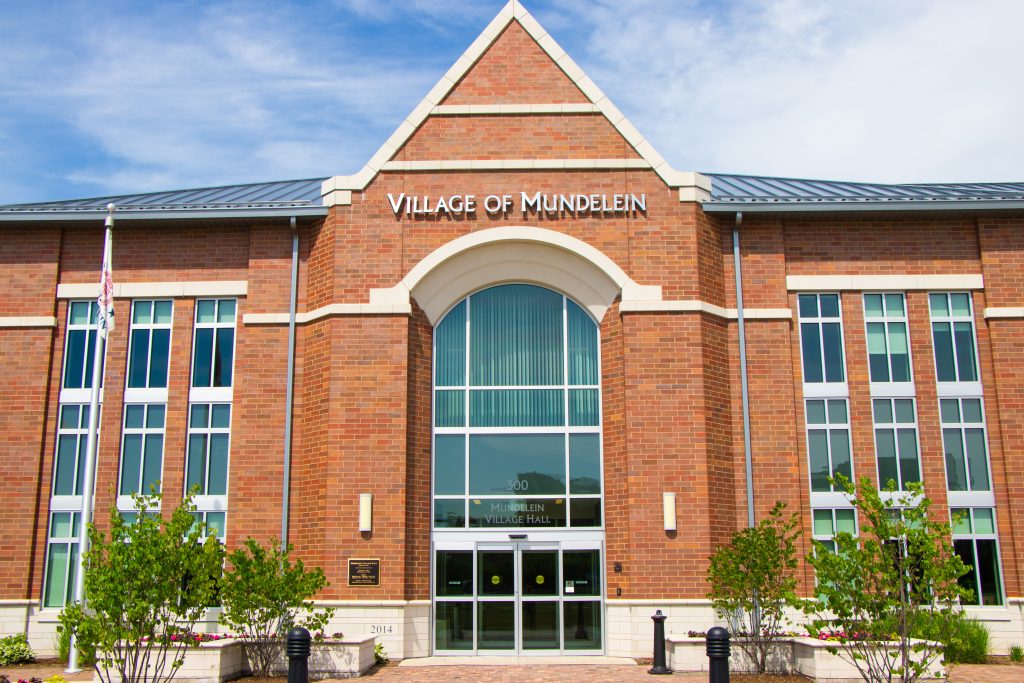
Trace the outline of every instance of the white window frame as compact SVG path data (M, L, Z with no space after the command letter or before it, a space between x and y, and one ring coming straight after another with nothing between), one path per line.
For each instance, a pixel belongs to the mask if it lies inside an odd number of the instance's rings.
M797 292L797 321L802 384L805 398L818 398L835 397L848 398L849 394L848 386L849 376L845 355L845 335L843 313L843 304L841 292ZM839 323L839 328L842 353L843 382L829 382L823 380L826 366L823 338L821 331L823 323ZM803 323L814 323L819 329L819 352L822 364L823 382L808 382L806 372L805 361L803 354ZM838 305L839 313L838 317L821 317L820 312L820 302L822 296L836 296ZM818 316L810 317L803 317L800 312L800 296L813 296L817 297Z
M173 338L174 299L137 299L132 301L130 312L130 317L127 355L125 367L125 403L166 403L168 399L168 389L171 379L171 362L174 338ZM149 346L147 350L145 374L148 383L150 366L152 361L153 330L169 330L168 351L168 371L167 386L161 388L143 387L132 388L128 386L134 342L134 331L143 330L150 330ZM155 315L155 305L160 302L169 302L171 306L171 321L167 323L159 323L153 322ZM135 323L136 306L146 303L151 305L151 323Z
M72 580L77 569L77 562L70 562L71 548L79 549L79 535L77 530L81 523L81 506L76 510L50 509L47 527L47 540L44 561L44 573L42 587L39 599L40 607L45 610L54 610L61 609L67 603L63 601L61 606L46 606L46 592L52 569L50 562L50 551L52 544L67 545L69 549L69 564L62 583L65 587L65 600L67 595L68 582ZM71 536L53 538L53 531L54 519L57 514L66 514L71 515ZM74 524L77 518L79 524Z
M898 491L906 492L902 463L898 433L899 429L913 429L916 449L916 458L920 477L919 481L923 483L924 479L924 472L921 457L920 432L918 425L916 399L912 397L893 397L889 396L879 397L872 396L871 403L871 409L873 428L873 435L875 450L876 472L879 476L878 485L881 490L887 483L882 481L878 469L878 430L884 429L893 431L896 457L896 464L898 476ZM911 401L914 419L912 423L896 422L895 401L906 400ZM889 403L893 421L889 423L877 423L874 401L885 401Z
M938 398L939 423L943 452L943 465L949 506L957 508L994 507L995 502L991 460L991 447L987 427L987 420L984 399L979 396L949 396ZM970 486L970 467L966 449L965 428L982 428L985 449L987 474L989 485L989 490L979 490L955 491L949 490L948 470L945 455L945 429L957 429L964 455L964 463L968 486ZM960 420L955 423L942 421L942 400L957 400ZM977 400L980 406L981 422L964 422L963 404L964 400Z
M856 509L850 505L847 500L847 505L843 506L817 507L812 508L811 522L812 540L825 544L831 543L834 551L836 550L835 542L835 538L838 533L836 515L837 511L851 511L853 515L854 530L853 535L859 537L859 528ZM827 512L831 515L832 534L826 535L816 533L815 528L815 513L819 512Z
M85 300L78 299L67 301L66 319L63 355L60 378L60 403L89 403L91 398L91 388L87 386L80 388L65 388L64 384L69 358L69 348L72 331L86 331L86 340L83 352L83 385L90 385L92 378L88 370L91 360L88 341L90 333L96 334L96 323L98 312L98 306L95 299ZM72 310L75 304L91 304L87 324L73 324L71 320ZM101 376L100 402L102 402L103 392L103 385ZM104 343L101 339L97 343Z
M865 349L867 356L871 397L912 397L916 395L913 362L913 354L910 330L907 296L904 292L884 291L864 291L862 297L862 303L864 315ZM870 360L868 327L869 323L883 324L885 332L884 339L886 346L886 357L889 369L890 381L886 382L878 382L870 381ZM889 328L891 323L902 323L905 327L907 340L910 380L902 382L892 381L892 358L889 337ZM866 302L868 296L882 296L883 313L882 317L874 316L869 316ZM889 314L886 296L900 296L903 302L903 316Z
M994 505L990 506L985 505L964 507L950 505L950 521L955 512L962 511L967 514L965 518L970 526L970 534L957 533L955 529L951 535L951 541L964 540L971 540L974 550L974 557L978 557L976 540L993 540L995 544L997 564L997 573L1000 586L1000 602L996 605L981 605L981 596L977 594L978 603L965 604L964 607L972 609L1005 609L1007 605L1006 589L1003 568L1003 555L998 535L998 526L997 511ZM991 534L977 532L974 520L975 509L988 509L992 511L993 530ZM970 568L975 577L975 586L980 588L980 579L979 570L977 566Z
M130 435L140 435L142 443L142 448L136 482L140 483L144 472L146 436L157 434L162 436L160 457L161 463L158 492L163 492L164 488L163 484L166 461L166 444L167 410L166 404L154 403L145 404L125 404L122 419L122 433L120 447L118 472L116 484L117 492L117 507L120 512L137 512L132 496L121 494L121 484L124 474L124 452L126 437ZM143 427L128 427L126 423L129 407L144 407L143 422ZM164 409L164 418L163 425L159 428L147 426L150 407L159 406ZM139 495L149 495L149 490L138 490ZM150 509L156 512L160 511L162 506L158 505Z
M928 291L929 329L931 337L933 356L933 366L936 378L937 392L940 397L947 397L982 396L981 365L977 339L977 328L974 318L975 309L972 292L952 291ZM966 322L971 325L972 335L972 351L978 379L974 381L938 381L938 364L933 323L937 323L949 323L953 340L954 350L953 359L956 376L960 377L959 362L956 355L955 333L954 329L957 322ZM954 294L966 295L971 313L967 316L956 316L952 315L951 299ZM949 316L937 315L932 311L931 300L932 295L945 295Z
M202 434L208 437L215 434L225 434L228 438L227 463L227 475L225 485L225 493L220 495L199 494L193 500L198 512L204 514L210 512L220 512L227 513L231 478L231 423L234 414L230 415L228 427L193 427L191 420L193 406L204 405L208 408L207 422L212 424L212 411L213 403L198 402L190 405L187 418L188 422L185 449L185 465L184 470L183 493L188 494L188 472L191 443L191 436L195 434ZM206 446L206 464L203 476L206 485L203 490L208 490L209 472L209 452L211 440L207 437ZM230 412L234 412L234 404L221 402L220 405L227 405Z
M856 473L852 443L852 435L850 406L848 398L804 398L804 415L806 460L808 468L808 484L812 508L840 508L849 507L849 501L847 495L840 491L813 491L813 473L810 460L811 451L810 438L810 430L826 431L826 444L828 451L829 477L836 475L833 461L831 432L836 430L845 429L847 433L847 441L850 457L850 482L856 482ZM830 423L827 403L831 401L840 400L846 404L847 423ZM814 424L808 422L808 410L810 401L820 401L824 403L825 415L826 422Z
M189 403L231 403L233 396L233 392L237 377L235 372L237 352L238 332L238 315L239 299L235 297L204 297L194 300L192 344L188 381L189 385ZM213 336L212 354L216 355L216 330L228 328L234 330L232 341L232 357L231 387L193 387L195 369L196 347L197 332L201 329L214 329ZM199 306L202 301L215 301L214 322L198 322ZM223 301L233 301L235 306L234 315L232 322L217 322L220 306ZM213 366L211 357L211 377L213 370Z

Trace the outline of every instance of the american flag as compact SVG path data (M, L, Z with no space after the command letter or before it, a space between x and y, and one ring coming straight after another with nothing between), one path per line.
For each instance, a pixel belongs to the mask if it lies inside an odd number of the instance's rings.
M114 291L111 264L112 256L112 239L111 230L107 229L105 239L100 294L97 301L99 312L99 332L101 337L106 338L108 333L114 328Z

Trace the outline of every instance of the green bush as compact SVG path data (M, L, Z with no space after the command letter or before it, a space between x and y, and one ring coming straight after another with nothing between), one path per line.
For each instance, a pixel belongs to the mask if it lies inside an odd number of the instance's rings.
M972 663L985 663L989 650L989 633L984 624L964 616L959 611L948 615L935 614L933 618L923 621L914 630L917 637L940 642L945 646L944 659L947 664Z
M1016 662L1024 662L1024 647L1019 645L1015 645L1010 648L1009 654L1011 661Z
M0 638L0 666L8 666L32 662L34 659L34 654L29 645L25 634L18 634L12 636Z
M69 660L71 635L68 630L58 625L56 640L56 646L58 659L63 663L67 664ZM85 668L92 667L95 663L95 649L88 649L79 647L79 658L78 662L80 667Z

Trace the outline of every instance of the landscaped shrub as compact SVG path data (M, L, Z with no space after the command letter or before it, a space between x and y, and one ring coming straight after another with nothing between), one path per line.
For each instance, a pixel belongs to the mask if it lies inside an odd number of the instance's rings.
M1015 645L1010 647L1009 654L1011 661L1016 662L1024 662L1024 647L1019 645Z
M30 662L34 660L34 655L28 643L25 634L18 634L8 637L0 638L0 666L8 666Z
M947 664L966 663L985 663L989 648L989 632L982 623L966 617L960 611L949 615L936 614L933 618L922 619L914 629L915 637L940 642L944 647L944 659Z

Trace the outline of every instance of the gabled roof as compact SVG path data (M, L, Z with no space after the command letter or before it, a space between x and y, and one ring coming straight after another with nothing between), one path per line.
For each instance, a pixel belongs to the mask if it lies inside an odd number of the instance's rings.
M703 203L705 211L788 211L951 210L961 209L983 210L988 209L1024 208L1024 183L992 183L888 184L794 179L746 175L706 174L712 181L711 199Z
M322 205L320 191L323 178L243 184L160 192L109 196L53 202L0 206L0 220L34 220L85 219L106 216L108 203L116 204L118 218L245 218L274 216L326 215L328 209Z
M362 191L383 170L431 170L433 166L393 162L393 158L429 116L447 114L474 115L576 112L584 111L603 114L620 135L635 149L640 158L603 160L604 164L595 166L594 160L475 160L441 161L438 170L514 170L590 168L651 168L669 187L680 188L680 200L705 200L710 188L706 178L697 173L679 171L671 167L666 161L524 7L518 0L510 0L506 5L358 173L348 176L336 176L324 182L322 191L326 205L351 204L351 191ZM584 95L589 103L544 106L507 104L479 105L444 105L444 100L512 22L517 22Z

